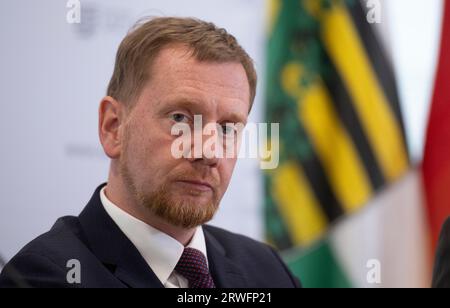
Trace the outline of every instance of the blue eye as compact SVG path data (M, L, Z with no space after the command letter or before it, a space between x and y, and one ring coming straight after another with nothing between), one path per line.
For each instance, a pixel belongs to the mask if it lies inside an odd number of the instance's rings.
M174 121L178 123L185 122L188 120L187 116L183 114L179 113L174 113L176 114L172 114L171 117Z

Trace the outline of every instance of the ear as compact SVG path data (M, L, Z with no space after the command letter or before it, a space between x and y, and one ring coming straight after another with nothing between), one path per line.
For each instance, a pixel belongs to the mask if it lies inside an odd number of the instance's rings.
M99 107L99 133L100 141L107 156L114 160L120 156L122 146L122 138L121 129L124 122L125 106L110 96L105 96L102 100Z

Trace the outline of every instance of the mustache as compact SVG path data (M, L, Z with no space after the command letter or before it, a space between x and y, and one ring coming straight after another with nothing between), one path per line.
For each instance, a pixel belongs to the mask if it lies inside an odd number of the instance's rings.
M182 171L175 174L174 174L170 177L175 181L190 181L204 183L209 185L213 188L215 188L220 185L220 181L218 178L211 175L206 176L202 176L199 172L191 171Z

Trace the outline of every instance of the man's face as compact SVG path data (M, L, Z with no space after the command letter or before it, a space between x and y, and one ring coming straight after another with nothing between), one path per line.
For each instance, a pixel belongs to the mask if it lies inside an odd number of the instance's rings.
M173 141L179 137L171 134L172 127L178 123L187 123L191 128L193 137L194 115L202 115L203 126L209 123L218 124L223 127L226 123L246 123L250 105L249 98L249 85L244 68L238 63L218 63L200 62L190 56L189 51L181 46L163 49L153 64L151 78L144 87L139 98L127 118L123 135L123 145L120 156L120 173L128 189L140 205L170 224L185 228L195 227L211 220L227 188L236 162L237 152L233 157L217 158L175 158L171 152ZM213 136L203 135L203 143Z

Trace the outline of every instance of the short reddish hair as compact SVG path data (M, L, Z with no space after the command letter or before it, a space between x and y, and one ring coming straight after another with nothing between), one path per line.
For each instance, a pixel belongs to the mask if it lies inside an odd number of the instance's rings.
M200 61L224 63L229 62L241 63L246 72L250 89L250 106L252 106L256 93L257 77L253 61L243 48L238 43L235 37L231 35L224 29L216 27L213 23L206 22L198 19L190 18L159 17L137 23L126 36L121 43L117 52L114 71L108 86L107 94L131 107L139 95L144 85L151 77L151 67L159 52L164 48L174 44L182 44L188 46L192 51L193 56Z

